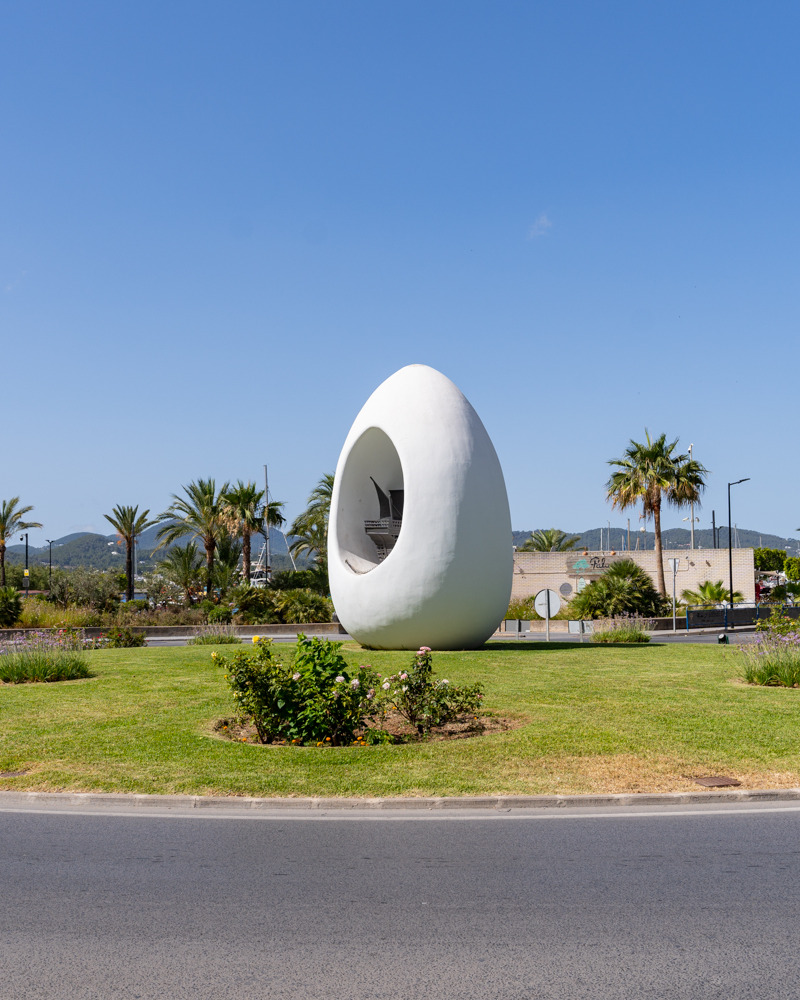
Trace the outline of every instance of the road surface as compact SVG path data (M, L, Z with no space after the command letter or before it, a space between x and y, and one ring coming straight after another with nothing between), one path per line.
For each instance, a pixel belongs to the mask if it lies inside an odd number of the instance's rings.
M0 811L2 909L0 919L0 995L6 1000L116 998L175 1000L436 998L526 1000L719 998L765 1000L798 996L798 927L800 923L800 806L779 802L770 806L498 811L433 813L363 811L327 816L297 809L247 817L224 811L180 814Z

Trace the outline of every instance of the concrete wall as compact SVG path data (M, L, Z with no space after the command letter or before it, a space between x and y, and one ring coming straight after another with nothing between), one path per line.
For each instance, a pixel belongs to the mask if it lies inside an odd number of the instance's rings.
M624 559L631 559L649 573L657 586L657 572L656 553L652 550L638 550L619 552L604 552L579 550L568 552L514 552L512 599L527 597L547 587L559 593L566 604L580 587L596 579L614 562ZM676 557L679 561L675 584L678 601L684 589L696 590L699 585L708 580L715 582L721 580L728 586L729 580L728 549L665 550L663 552L664 572L668 596L672 594L672 571L668 560ZM742 592L745 601L755 601L754 549L733 549L733 589Z

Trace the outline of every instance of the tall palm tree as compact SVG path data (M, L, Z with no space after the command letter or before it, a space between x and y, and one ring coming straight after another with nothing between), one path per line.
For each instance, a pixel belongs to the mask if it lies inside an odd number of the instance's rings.
M317 567L327 569L327 532L334 481L334 474L325 474L309 496L306 510L295 518L289 530L293 539L289 547L293 558L305 553L313 556Z
M580 539L580 536L571 536L559 529L552 528L535 530L518 550L523 551L567 551L573 549Z
M6 583L5 560L6 544L18 532L36 528L42 528L42 524L38 522L27 522L23 520L24 516L34 509L31 505L19 507L20 498L18 496L7 500L0 501L0 586L5 587Z
M214 556L218 538L225 526L226 506L223 498L229 488L227 481L217 493L215 479L200 479L184 487L185 497L173 495L170 507L158 516L157 520L168 522L158 531L157 536L160 540L157 550L181 538L188 536L199 539L204 546L206 557L206 576L205 581L206 595L210 597L213 585Z
M610 460L608 464L619 467L611 476L606 484L607 498L614 506L622 510L639 502L643 502L644 518L653 515L658 584L659 593L666 598L666 588L663 565L661 529L661 509L663 500L678 508L700 503L700 495L705 487L704 476L709 470L686 454L674 454L678 439L668 444L664 434L653 441L646 429L646 443L631 441L622 458Z
M184 601L186 608L192 604L192 593L198 581L200 565L202 561L197 546L192 542L184 546L175 545L166 552L165 557L159 564L159 568L165 577L180 587L184 593Z
M128 506L116 506L113 510L111 515L105 514L105 518L116 530L126 545L126 600L132 601L134 591L134 576L133 557L136 537L149 527L156 523L156 519L148 519L149 509L145 510L142 514L138 514L138 504L134 507Z
M228 490L223 497L227 510L228 526L231 531L242 539L242 578L249 586L251 573L251 536L255 533L265 531L271 526L279 528L286 521L280 510L284 505L282 501L271 501L264 505L264 491L258 489L254 483L239 480L236 485Z

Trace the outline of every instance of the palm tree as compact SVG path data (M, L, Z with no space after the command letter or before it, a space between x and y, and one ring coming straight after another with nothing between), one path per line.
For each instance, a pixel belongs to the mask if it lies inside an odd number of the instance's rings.
M242 543L235 535L224 529L218 538L215 556L214 576L215 584L219 591L221 597L225 595L229 589L236 585L237 577L239 577L239 562L242 555Z
M175 545L166 552L165 557L159 564L159 568L165 577L180 587L184 592L184 603L187 608L192 604L192 593L198 581L200 565L202 561L197 546L192 542L184 546Z
M540 529L533 532L520 547L519 551L567 551L573 549L580 539L580 536L570 536L559 529L551 528L549 529Z
M204 546L206 557L206 576L205 581L206 595L210 597L213 586L214 557L218 538L225 527L226 507L223 497L228 492L229 483L225 483L217 493L215 479L199 480L183 487L186 497L172 495L173 502L167 510L160 514L157 520L170 522L159 529L157 536L160 540L157 550L179 539L188 536L199 539Z
M622 458L610 460L608 464L619 467L611 476L606 484L607 498L614 506L622 510L642 501L644 510L644 517L653 516L659 593L666 598L666 588L663 565L661 529L661 510L663 498L669 504L678 508L700 503L700 495L705 486L704 474L709 470L686 454L674 454L678 439L668 444L664 434L653 441L646 429L646 444L631 440Z
M327 531L334 481L334 474L325 474L309 496L306 510L294 520L289 530L293 540L288 548L294 558L306 553L314 557L315 566L327 573Z
M268 501L265 518L264 491L258 489L254 483L239 480L237 484L226 492L223 498L226 506L229 520L229 529L242 538L242 576L245 583L249 586L251 571L251 536L255 533L265 531L271 526L280 528L285 521L280 509L285 505L280 501Z
M730 590L727 585L721 581L705 581L697 586L696 590L687 589L682 591L681 599L685 604L693 606L705 606L709 607L718 605L730 599ZM741 592L734 591L734 602L745 600Z
M613 617L619 615L634 615L659 616L665 609L664 599L655 588L649 574L632 560L624 559L612 564L600 577L589 584L574 597L570 605L570 614L580 618Z
M126 545L126 601L132 601L134 592L134 577L133 556L136 537L149 527L156 523L156 519L148 519L149 509L138 515L138 505L134 507L126 506L116 506L113 510L111 515L105 514L105 518L116 530Z
M6 544L12 537L19 532L42 527L40 522L27 522L23 520L24 516L34 509L32 505L17 507L21 499L17 496L7 501L0 501L0 587L5 587L6 583L5 560Z

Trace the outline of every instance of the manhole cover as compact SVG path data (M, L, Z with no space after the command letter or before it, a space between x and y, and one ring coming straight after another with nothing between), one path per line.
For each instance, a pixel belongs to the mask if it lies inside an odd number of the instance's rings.
M740 786L741 782L733 778L725 776L706 776L702 777L695 777L690 780L705 787L727 787Z
M11 777L22 776L28 773L26 772L28 771L23 770L19 771L4 771L0 772L0 777Z

